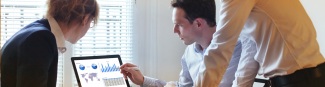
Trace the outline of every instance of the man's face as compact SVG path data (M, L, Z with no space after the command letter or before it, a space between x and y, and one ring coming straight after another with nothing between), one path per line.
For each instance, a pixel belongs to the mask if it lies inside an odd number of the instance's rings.
M185 11L181 8L178 7L173 9L172 20L174 24L174 33L177 33L178 34L180 39L184 41L182 42L186 45L189 45L195 42L196 40L197 42L198 31L195 26L195 23L191 24L185 17Z

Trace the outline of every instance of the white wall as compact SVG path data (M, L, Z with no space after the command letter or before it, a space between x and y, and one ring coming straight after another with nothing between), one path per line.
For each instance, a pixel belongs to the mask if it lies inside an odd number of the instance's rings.
M136 61L144 75L168 81L178 81L179 75L181 68L181 63L180 61L186 47L178 37L178 35L173 33L173 28L174 24L172 22L172 9L170 4L171 0L137 0L136 9L137 12L136 19L137 20L135 34L137 33L136 37L141 39L135 44L139 45L137 58L140 60Z
M145 76L156 77L154 78L162 79L168 81L178 81L179 76L178 75L181 69L180 58L181 58L185 48L186 47L178 37L177 35L173 33L173 24L171 18L172 13L172 9L170 5L171 0L137 0L136 7L136 13L135 20L136 18L135 27L136 27L135 32L135 42L134 46L136 47L137 52L134 53L136 58L135 63L140 66L141 70ZM321 51L324 56L325 52L325 5L323 5L325 2L324 0L300 0L304 6L306 10L313 22L316 29L318 38L317 39L319 43ZM217 17L219 16L218 11L219 13L220 5L219 0L216 0L217 10ZM253 87L263 87L259 84Z
M325 53L325 0L300 0L312 21L316 29L317 35L317 39L319 43L321 52L323 55L324 57Z
M157 78L159 78L168 81L178 81L179 75L181 68L181 61L180 61L183 54L186 46L183 43L179 38L178 35L173 33L173 27L174 25L172 21L172 10L171 5L169 0L159 0L157 4L158 4L157 25L157 32L158 60L158 74Z

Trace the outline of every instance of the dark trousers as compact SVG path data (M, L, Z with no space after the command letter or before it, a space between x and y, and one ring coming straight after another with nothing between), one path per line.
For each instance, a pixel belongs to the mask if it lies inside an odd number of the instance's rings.
M284 76L278 76L270 79L270 80L272 87L325 87L325 63L321 63L323 64L320 64L316 67L299 70L298 70L292 74Z

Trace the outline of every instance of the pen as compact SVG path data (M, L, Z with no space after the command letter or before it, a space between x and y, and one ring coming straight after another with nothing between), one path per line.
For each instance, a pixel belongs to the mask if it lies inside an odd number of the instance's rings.
M139 69L138 67L127 67L125 68L130 68L136 71L140 70ZM121 69L119 68L113 68L116 69Z

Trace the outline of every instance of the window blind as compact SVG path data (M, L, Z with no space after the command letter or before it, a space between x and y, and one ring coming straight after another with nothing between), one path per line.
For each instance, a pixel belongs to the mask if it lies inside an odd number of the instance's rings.
M91 56L102 55L117 54L121 55L121 56L123 63L132 62L132 44L133 14L134 1L132 0L97 0L99 4L100 8L99 20L97 26L89 29L85 36L78 41L73 47L73 56ZM78 87L77 81L75 76L73 76L74 82L73 86Z
M46 0L1 0L1 47L5 44L7 40L11 38L11 36L24 27L29 24L37 20L41 19L46 12L46 8L45 3L46 5ZM57 85L57 87L62 87L63 85L63 57L59 55L58 66Z

